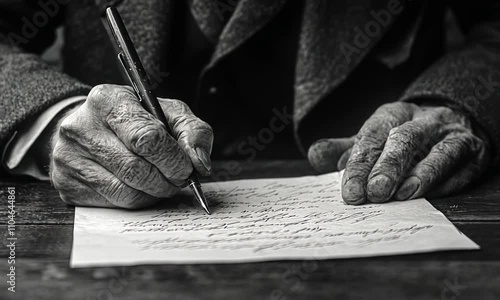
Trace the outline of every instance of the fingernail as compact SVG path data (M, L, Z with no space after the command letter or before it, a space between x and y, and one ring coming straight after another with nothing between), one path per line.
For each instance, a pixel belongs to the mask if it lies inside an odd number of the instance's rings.
M415 176L411 176L403 182L396 195L396 199L399 200L406 200L412 198L416 193L419 189L421 185L421 182L419 178Z
M209 154L203 149L201 148L196 148L196 152L199 159L203 165L207 172L211 172L211 162Z
M394 183L392 179L385 175L381 174L376 176L369 181L367 187L367 196L370 201L378 203L387 201L390 198L392 190L394 187Z
M342 189L342 197L345 202L349 204L360 204L365 201L364 200L365 196L365 192L364 187L362 181L356 178L351 178L345 183Z

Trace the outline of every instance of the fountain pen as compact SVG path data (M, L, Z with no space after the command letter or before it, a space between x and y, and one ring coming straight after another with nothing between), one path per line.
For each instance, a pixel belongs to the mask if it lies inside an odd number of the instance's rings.
M164 123L169 133L172 134L165 115L155 95L147 74L141 62L130 38L123 22L115 6L106 8L106 17L108 25L108 31L112 36L115 42L116 48L118 52L118 58L133 88L143 107L163 123ZM187 184L191 189L196 199L207 213L210 214L209 206L203 192L195 169L193 172L187 180Z

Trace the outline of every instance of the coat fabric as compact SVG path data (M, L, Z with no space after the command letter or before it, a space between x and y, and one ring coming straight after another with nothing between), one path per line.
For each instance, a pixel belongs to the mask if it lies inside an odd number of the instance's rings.
M493 0L478 0L473 2L439 1L362 0L350 1L310 0L244 0L234 1L190 0L190 11L200 30L215 47L202 71L197 93L200 98L209 93L211 76L218 73L234 61L257 39L272 29L273 22L290 6L294 5L299 12L288 17L296 38L292 68L290 95L293 108L293 133L302 153L316 138L356 133L355 130L334 130L342 127L341 121L348 121L350 113L363 106L367 112L358 115L355 127L380 104L393 101L434 102L465 111L493 142L495 154L500 146L500 4ZM110 5L117 6L145 67L149 73L167 70L175 63L169 54L176 51L174 40L178 26L176 12L181 2L173 0L58 0L40 1L0 0L0 144L2 148L21 126L52 104L71 96L86 95L94 84L122 82L111 43L100 20L105 8ZM64 73L47 65L38 56L53 40L55 28L61 24L65 26ZM446 7L452 9L467 41L454 51L445 52L442 26ZM278 47L275 52L285 55L291 49ZM250 86L246 90L257 94L265 92ZM265 76L267 63L262 63L260 72ZM229 18L224 9L233 6ZM251 85L253 79L247 78L246 82Z

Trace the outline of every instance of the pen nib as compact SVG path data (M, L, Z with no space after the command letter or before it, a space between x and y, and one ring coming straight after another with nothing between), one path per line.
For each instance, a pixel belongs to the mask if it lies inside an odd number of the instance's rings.
M197 200L201 205L208 215L212 214L211 213L209 209L208 204L204 195L200 187L196 187L198 188L193 188L193 191Z
M192 178L188 179L188 183L196 199L203 208L208 215L212 214L211 213L206 199L199 183L197 183L197 180L192 180Z

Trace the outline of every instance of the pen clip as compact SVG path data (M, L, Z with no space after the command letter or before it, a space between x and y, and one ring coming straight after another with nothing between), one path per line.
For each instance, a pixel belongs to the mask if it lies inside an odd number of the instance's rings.
M137 95L140 101L142 102L141 96L140 95L139 90L131 76L130 72L131 68L124 57L123 56L123 52L119 52L118 55L118 59L122 65L125 72L129 80L129 81Z

